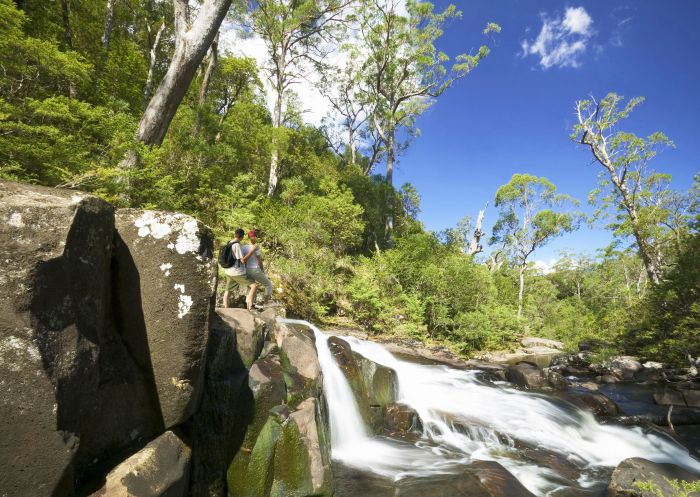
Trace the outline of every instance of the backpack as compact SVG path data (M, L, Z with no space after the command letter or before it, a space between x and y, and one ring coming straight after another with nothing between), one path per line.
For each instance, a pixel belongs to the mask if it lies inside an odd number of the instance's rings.
M237 241L230 241L220 249L218 261L220 266L225 269L230 268L238 264L239 267L241 267L241 261L234 257L232 247L234 243L240 243Z

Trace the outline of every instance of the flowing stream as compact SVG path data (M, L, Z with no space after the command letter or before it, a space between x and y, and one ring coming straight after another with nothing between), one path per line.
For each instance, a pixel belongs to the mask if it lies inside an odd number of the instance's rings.
M285 323L306 326L313 330L323 375L323 387L329 411L333 458L346 465L396 480L409 476L431 476L458 471L474 460L497 461L534 494L545 497L555 495L559 489L571 488L583 490L606 486L613 468L627 457L641 457L657 462L670 462L700 474L700 462L688 455L688 451L668 438L657 434L645 434L642 429L599 424L592 415L565 402L540 394L514 389L508 383L487 381L479 371L464 371L445 366L421 365L397 359L379 344L343 336L354 351L375 362L394 369L397 373L399 392L398 401L411 407L420 415L424 428L421 438L414 443L371 435L365 426L348 382L328 348L328 336L306 321L287 319Z

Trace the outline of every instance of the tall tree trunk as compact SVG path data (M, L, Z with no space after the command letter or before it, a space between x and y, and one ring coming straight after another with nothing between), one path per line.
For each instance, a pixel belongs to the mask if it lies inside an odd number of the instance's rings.
M213 73L217 63L218 57L218 43L220 34L218 31L209 50L209 56L207 66L203 78L198 98L198 104L201 108L204 105Z
M485 233L481 229L483 220L485 213L485 208L479 211L475 227L468 251L468 255L474 255L478 253L483 251L483 246L480 245L480 240Z
M167 71L150 101L141 120L137 133L137 139L148 145L160 145L181 101L186 93L197 70L212 43L233 0L207 0L201 5L197 18L191 27L187 30L187 0L173 0L175 9L176 42L175 51Z
M518 311L517 315L518 321L522 316L523 303L524 285L524 277L526 268L526 264L524 263L519 266L519 281L518 304Z
M70 21L70 5L69 0L61 0L62 12L62 17L64 32L64 43L67 50L73 50L72 35L72 31ZM70 98L76 98L77 92L74 81L68 81L68 92Z
M115 0L107 0L106 13L105 12L104 28L103 35L101 39L102 48L106 52L110 41L113 27L114 6Z
M392 248L393 244L394 212L393 172L395 157L395 128L391 123L387 130L387 141L386 145L387 149L386 170L387 198L387 212L385 224L385 237L387 246Z
M629 191L623 173L622 178L619 177L613 164L606 150L593 148L594 155L597 159L609 173L611 181L620 194L622 199L622 203L630 218L633 235L637 244L639 254L641 258L650 281L655 285L659 283L661 270L655 248L648 244L640 229L640 223L635 203Z
M146 81L144 87L143 95L144 95L143 105L145 109L150 99L151 95L155 67L157 60L157 50L162 34L165 29L165 22L163 21L156 34L149 52L149 68ZM151 32L151 28L149 24L147 24L148 31Z
M350 151L351 161L351 165L356 164L356 146L354 132L352 125L348 125L348 140Z
M216 66L218 58L218 47L219 33L217 33L209 50L209 55L207 65L202 80L198 97L198 105L193 132L196 135L199 131L202 114L212 76Z
M280 68L278 71L277 92L273 115L273 132L271 148L271 159L270 172L267 196L272 197L276 190L279 178L279 148L280 144L278 134L281 124L282 118L283 88L283 81Z

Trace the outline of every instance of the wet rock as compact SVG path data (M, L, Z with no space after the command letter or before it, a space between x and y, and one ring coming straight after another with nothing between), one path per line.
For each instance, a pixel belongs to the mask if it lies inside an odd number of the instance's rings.
M141 450L121 463L107 475L105 485L99 490L90 497L128 497L132 496L147 497L183 497L187 496L190 460L190 448L172 432L168 431L148 444Z
M227 329L235 335L235 344L237 352L246 368L250 368L255 360L259 357L262 351L266 336L268 332L267 323L263 320L258 318L251 312L245 309L223 308L217 308L216 313L219 319L212 322L215 328Z
M620 378L615 375L611 374L603 374L605 375L596 376L595 381L602 384L611 384L618 383L620 382Z
M651 481L659 488L664 496L671 496L675 493L667 480L698 481L699 478L681 467L671 464L659 464L640 458L630 458L621 462L614 471L608 489L608 497L655 497L660 494L640 490L634 483Z
M686 406L685 398L682 392L671 388L665 388L663 391L652 394L656 404L661 405L667 405Z
M274 332L274 338L279 349L279 356L284 372L284 379L286 384L288 396L287 403L294 407L307 397L317 397L321 390L321 371L316 349L313 333L305 328L297 328L284 325L279 325Z
M258 448L258 459L252 460L253 451L260 443L263 448L267 444L273 447L279 434L278 425L285 420L280 412L271 413L274 409L285 405L287 398L287 392L283 369L278 355L271 354L257 360L249 370L248 379L248 386L253 397L252 403L252 409L242 411L247 423L243 441L227 470L227 478L229 485L229 493L232 497L237 495L248 496L244 491L246 479L249 471L258 472L260 477L264 478L269 469L271 455L267 456L262 448ZM231 484L238 488L237 493L231 493ZM270 425L272 417L274 422Z
M328 436L325 430L325 424L320 421L320 412L317 399L309 398L300 403L296 411L273 410L262 428L248 457L245 465L241 464L242 460L235 460L228 472L229 497L239 497L328 496L332 494L332 482Z
M126 347L123 338L125 330L113 315L113 258L114 214L112 206L93 196L78 192L25 185L0 181L0 298L3 304L0 314L0 453L0 494L16 497L64 496L74 494L74 482L82 480L93 464L163 430L149 367L141 368L137 358L147 351L145 334L131 333L133 340Z
M226 497L226 472L234 456L242 444L246 426L253 421L253 396L248 384L248 373L236 348L236 334L225 322L216 322L221 319L217 313L214 317L208 344L203 397L199 408L191 420L183 428L192 440L193 450L190 492L190 497Z
M609 398L601 393L593 391L568 391L563 396L564 399L582 409L590 412L599 417L608 416L615 416L621 414L619 407Z
M405 435L410 432L414 432L418 433L422 432L422 422L417 412L407 405L400 403L392 403L382 407L381 412L381 425L377 431L382 431L387 434L394 435Z
M274 471L274 478L270 492L270 496L312 496L331 495L333 486L330 459L329 441L321 415L317 399L309 398L299 404L298 408L289 415L289 422L284 424L281 436L275 448Z
M506 381L506 366L500 364L496 364L484 361L471 359L465 362L467 369L477 369L485 372L494 379L498 381Z
M368 391L360 368L356 361L349 344L344 340L335 336L328 338L328 346L338 365L346 377L353 392L361 414L364 420L367 425L372 425L374 416L370 408L371 404Z
M395 370L376 363L357 353L353 353L354 361L358 364L369 400L371 406L378 406L382 407L388 404L395 402L398 396L398 380Z
M684 390L682 391L687 407L700 408L700 391L696 390Z
M123 323L128 323L123 338L128 348L133 349L135 339L146 334L148 343L147 356L141 353L140 366L152 370L165 428L171 427L186 421L196 410L202 391L204 357L211 313L213 309L217 272L216 262L212 255L213 235L209 229L190 216L154 211L123 209L117 211L115 221L116 230L115 255L119 269L116 273L116 290L118 294L118 314Z
M506 371L506 376L507 380L519 386L530 389L547 388L560 388L566 385L566 383L562 376L555 372L543 370L534 364L527 362L522 362L508 367Z
M475 461L459 473L419 477L407 477L395 482L351 468L336 464L333 471L336 476L336 497L482 497L535 497L520 482L498 463L489 461Z
M532 337L525 337L520 340L520 344L524 347L528 348L535 347L545 347L549 349L564 350L564 344L559 341L544 338Z

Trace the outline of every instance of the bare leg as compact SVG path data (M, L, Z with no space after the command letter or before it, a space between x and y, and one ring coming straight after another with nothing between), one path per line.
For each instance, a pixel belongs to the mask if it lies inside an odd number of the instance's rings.
M249 287L249 289L248 294L246 299L246 303L248 310L251 310L255 301L255 296L257 291L258 285L257 283L252 283Z
M229 301L230 293L228 290L224 292L223 299L223 307L225 308L229 308Z

